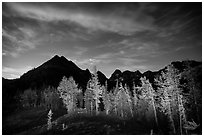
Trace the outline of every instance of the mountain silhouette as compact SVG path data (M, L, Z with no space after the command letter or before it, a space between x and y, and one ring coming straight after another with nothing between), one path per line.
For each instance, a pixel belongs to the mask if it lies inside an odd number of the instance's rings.
M83 70L70 60L68 60L63 56L56 55L49 60L38 67L31 70L23 74L20 78L11 80L6 79L2 77L2 82L3 110L5 115L6 111L16 109L18 102L18 95L22 93L25 90L30 88L38 91L49 86L58 87L60 81L62 80L63 76L69 77L72 76L78 85L78 88L82 88L83 92L86 90L87 83L91 76L92 75L88 69ZM122 82L123 85L126 84L132 89L133 83L137 86L141 86L140 78L144 76L154 85L154 79L159 76L161 72L165 70L164 68L157 71L151 72L153 71L147 71L142 74L139 70L133 71L126 70L122 72L118 69L115 70L109 79L100 71L97 71L98 77L100 84L105 85L107 80L108 86L108 92L116 86L116 81ZM195 61L183 61L181 62L177 61L171 63L181 72L190 67L191 68L202 65L202 63Z
M78 88L80 88L84 91L85 91L87 82L91 78L91 74L89 70L88 69L84 70L80 69L76 64L69 60L67 60L64 56L58 57L60 56L56 55L54 57L49 60L38 67L28 71L28 72L24 73L20 78L16 79L10 80L3 78L2 77L3 102L5 109L3 109L4 111L16 108L17 102L16 96L17 98L19 94L20 94L25 90L30 88L40 92L41 89L50 86L54 87L58 87L60 81L62 80L63 76L66 76L68 79L71 75L72 76L78 85ZM102 72L98 71L99 83L104 84L107 79L105 75Z
M89 71L80 69L78 66L71 61L66 59L64 56L59 57L58 55L55 55L53 58L44 63L40 66L36 68L31 70L24 74L20 77L20 81L22 89L31 88L37 88L37 89L43 86L44 85L50 85L54 87L57 87L62 79L63 76L66 76L67 78L71 76L73 76L73 77L80 88L85 89L87 81L90 79L91 75Z

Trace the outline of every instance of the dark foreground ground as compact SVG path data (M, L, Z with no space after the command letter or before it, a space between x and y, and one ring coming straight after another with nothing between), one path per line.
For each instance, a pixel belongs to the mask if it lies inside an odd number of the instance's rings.
M91 116L83 113L67 114L65 109L61 109L53 112L52 121L52 129L47 130L47 119L48 110L41 108L33 108L35 109L20 111L12 114L11 116L3 117L2 130L3 135L37 135L41 134L48 135L55 135L53 134L64 135L109 135L107 134L114 135L140 135L161 134L168 134L168 131L165 133L165 131L157 130L153 128L150 123L143 121L134 119L124 120L114 117L108 116L102 113L96 116ZM196 132L192 134L197 134ZM202 132L197 132L200 133Z
M3 133L4 135L13 134L22 134L20 135L27 134L31 135L42 134L56 134L79 135L102 135L106 134L121 135L119 134L128 135L135 135L133 134L140 135L147 135L151 134L151 130L156 134L158 134L158 132L153 130L146 124L142 122L137 121L133 119L124 121L120 119L108 116L102 113L97 116L91 116L84 114L75 114L70 115L66 114L66 110L56 111L58 112L53 112L52 121L52 128L51 130L47 130L47 116L48 110L37 108L39 109L26 110L12 115L3 120Z

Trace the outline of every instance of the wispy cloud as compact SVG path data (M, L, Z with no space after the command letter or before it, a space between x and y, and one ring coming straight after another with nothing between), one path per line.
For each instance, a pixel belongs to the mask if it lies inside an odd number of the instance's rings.
M122 35L130 35L135 33L135 32L147 30L151 30L153 29L152 24L154 20L152 17L147 15L142 12L138 12L140 11L139 9L136 15L132 13L131 17L120 16L117 12L113 12L110 14L104 13L101 14L88 12L84 11L74 10L70 8L65 9L65 8L40 5L25 3L8 3L9 7L18 14L14 15L21 16L30 18L43 21L54 22L59 21L68 22L73 22L78 24L88 29L90 29L90 31L98 31L96 30L108 31L118 33Z
M76 50L75 53L77 56L82 56L86 51L87 53L88 49L87 47L78 46L74 46L74 50Z
M32 69L34 67L28 66L24 68L20 68L6 67L3 66L2 71L2 76L10 79L18 78L23 74Z
M33 49L35 48L35 44L34 43L31 39L33 37L34 33L34 32L29 29L19 28L21 29L10 32L6 31L8 30L2 29L3 33L2 35L3 37L3 42L2 42L4 49L3 47L3 52L5 56L8 55L12 55L10 56L16 57L21 53L31 49Z
M121 55L125 57L133 58L138 57L147 57L145 56L153 57L158 56L167 52L165 50L165 45L162 45L161 47L160 43L159 43L152 41L146 41L140 38L128 38L117 42L111 43L110 44L113 48L118 50L117 53L117 54Z
M94 69L93 68L93 66L98 66L104 63L102 60L95 59L91 58L86 58L84 59L72 59L73 62L76 63L79 67L83 69L87 69L88 68L90 70Z

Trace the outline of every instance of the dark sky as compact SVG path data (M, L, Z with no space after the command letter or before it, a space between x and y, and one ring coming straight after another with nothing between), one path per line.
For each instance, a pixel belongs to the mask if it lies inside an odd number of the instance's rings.
M128 70L134 71L139 70L143 72L147 70L158 70L173 61L179 60L190 59L201 61L202 57L202 3L150 3L98 3L3 3L2 12L2 73L4 78L16 78L32 68L37 67L52 57L56 54L70 59L83 69L90 68L94 65L108 77L117 68L123 71Z

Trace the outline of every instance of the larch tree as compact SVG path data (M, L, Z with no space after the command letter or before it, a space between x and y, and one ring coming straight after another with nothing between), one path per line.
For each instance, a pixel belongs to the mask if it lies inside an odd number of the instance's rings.
M132 87L133 91L132 102L133 106L133 110L135 117L137 114L138 106L138 102L139 100L137 92L138 88L138 87L135 86L135 82L133 80L133 89Z
M57 110L59 108L60 104L60 100L58 92L56 88L49 86L47 87L49 88L45 88L43 92L43 97L45 102L45 106L46 104L47 109Z
M108 115L109 115L110 110L111 106L111 99L109 93L103 93L102 97L105 111L107 116Z
M20 101L23 107L35 107L36 105L37 99L37 95L36 90L28 89L27 89L23 92L24 93L20 95Z
M47 115L48 116L47 125L47 130L51 130L52 128L52 116L53 114L51 109L50 109Z
M113 92L111 90L108 94L107 87L107 81L106 84L105 88L102 89L104 89L102 94L102 98L104 106L104 111L105 109L106 115L116 114L113 112L115 112L115 108L114 110L115 106L114 101L115 96Z
M167 114L170 123L173 134L175 134L179 132L181 134L183 134L183 126L185 123L186 122L185 109L183 106L182 95L182 91L179 84L180 76L178 71L173 65L169 65L166 69L166 73L162 72L161 76L156 80L158 87L159 85L158 91L157 91L160 97L161 105L160 104L160 109L166 116ZM179 128L176 128L176 125L179 125ZM179 131L175 130L178 129L179 129ZM179 124L174 124L177 123Z
M184 102L185 106L189 106L186 109L188 118L190 119L194 119L196 123L202 123L202 119L201 121L202 115L202 66L198 66L194 68L188 67L182 74L182 80L186 81L185 82L184 86L183 86L184 88L187 92L184 97L185 98Z
M69 79L68 79L64 76L57 89L58 89L59 94L62 99L63 102L66 107L68 113L70 113L74 111L75 111L75 110L77 106L77 99L77 95L81 90L78 89L77 85L74 80L73 77L69 77Z
M152 86L153 85L149 82L150 81L145 78L147 77L142 77L140 78L142 85L140 89L142 93L143 99L145 99L149 105L150 106L152 106L154 115L155 122L158 128L158 121L156 109L155 100L155 91Z
M93 112L94 98L93 99L94 95L93 90L91 90L88 88L89 84L87 84L87 88L84 94L85 106L86 110L88 114L92 115Z
M102 88L98 80L98 78L96 66L94 66L94 71L91 79L90 79L88 83L87 90L90 90L88 91L93 93L93 97L95 101L95 107L96 115L100 114L99 113L99 107L100 99L102 96Z
M133 117L132 106L131 98L127 89L123 88L122 83L120 83L120 86L118 91L115 97L115 102L116 106L117 114L119 117L124 118Z

